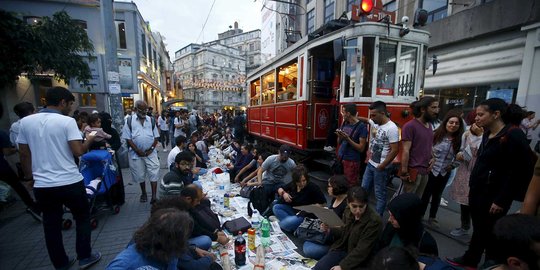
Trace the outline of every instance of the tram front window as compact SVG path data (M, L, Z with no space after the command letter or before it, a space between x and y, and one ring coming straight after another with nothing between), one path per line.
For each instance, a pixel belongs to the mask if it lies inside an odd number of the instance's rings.
M377 94L381 95L394 96L394 87L396 68L397 44L393 43L384 43L381 41L379 45L379 54L377 76Z
M418 48L412 46L402 45L401 50L399 62L398 79L398 96L414 96L415 83L417 62Z

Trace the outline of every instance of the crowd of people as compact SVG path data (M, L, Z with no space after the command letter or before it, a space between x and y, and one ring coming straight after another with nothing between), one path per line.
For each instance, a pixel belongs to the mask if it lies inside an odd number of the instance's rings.
M316 215L296 210L296 206L319 205L332 210L343 222L342 227L319 223L324 241L303 241L302 252L306 257L319 260L313 269L443 269L438 267L459 267L475 270L485 256L480 269L539 269L540 220L536 217L540 203L540 166L529 144L530 131L538 125L531 113L514 104L495 98L483 101L464 118L462 111L452 109L439 121L439 102L433 97L424 97L410 104L413 118L400 128L391 119L383 101L375 101L369 107L369 118L359 117L355 104L344 104L341 109L343 122L335 132L338 147L336 157L341 166L328 181L326 193L310 179L307 166L295 162L292 148L284 144L273 154L246 141L246 120L243 112L236 115L201 114L196 110L164 111L156 114L144 101L137 101L132 112L127 112L121 133L113 128L110 114L77 112L69 118L74 97L66 88L54 87L46 92L47 106L35 115L33 105L28 103L17 104L14 110L21 119L12 125L10 136L0 131L2 154L0 161L2 180L11 185L27 206L29 213L42 222L49 256L56 269L68 269L76 260L67 256L63 246L61 228L63 206L70 208L76 222L77 256L81 268L87 268L100 260L101 255L90 248L90 211L76 157L94 149L121 149L123 139L128 149L129 168L133 181L140 184L140 204L148 201L146 182L150 182L151 215L146 223L136 231L127 247L108 265L108 269L220 269L215 254L209 251L213 241L225 246L229 241L198 177L207 173L210 147L218 147L232 162L226 165L232 183L239 183L243 190L261 189L268 205L261 214L277 221L282 230L291 236L307 220L316 220ZM439 246L425 227L439 228L437 216L444 189L448 186L452 200L460 204L461 226L451 231L450 235L459 236L473 232L469 248L462 257L439 259ZM387 185L394 174L402 180L397 193L388 202ZM157 146L167 152L167 174L160 176ZM3 157L16 152L20 155L20 168L15 172ZM507 215L514 200L524 201L520 214ZM368 199L373 190L376 206L370 207ZM33 184L33 199L23 183ZM428 218L424 218L429 206ZM325 193L332 199L328 202Z

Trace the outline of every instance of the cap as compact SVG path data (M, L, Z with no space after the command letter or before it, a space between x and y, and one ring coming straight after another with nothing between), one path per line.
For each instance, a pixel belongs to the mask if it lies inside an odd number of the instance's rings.
M291 150L290 146L284 144L280 146L279 151L281 155L289 157L288 156L290 155L291 151Z

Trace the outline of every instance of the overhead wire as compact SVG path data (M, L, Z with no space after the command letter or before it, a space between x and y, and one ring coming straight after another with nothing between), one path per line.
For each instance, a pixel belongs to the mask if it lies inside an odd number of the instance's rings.
M217 1L215 0L214 0L211 6L207 16L200 33L197 39L196 38L196 42L198 42L200 38L204 31L204 30L209 18L212 11L215 3Z

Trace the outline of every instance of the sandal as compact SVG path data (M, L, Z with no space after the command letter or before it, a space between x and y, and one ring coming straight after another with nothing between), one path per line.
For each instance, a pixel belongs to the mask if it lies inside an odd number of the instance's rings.
M147 194L141 194L140 198L140 202L143 203L147 202Z

